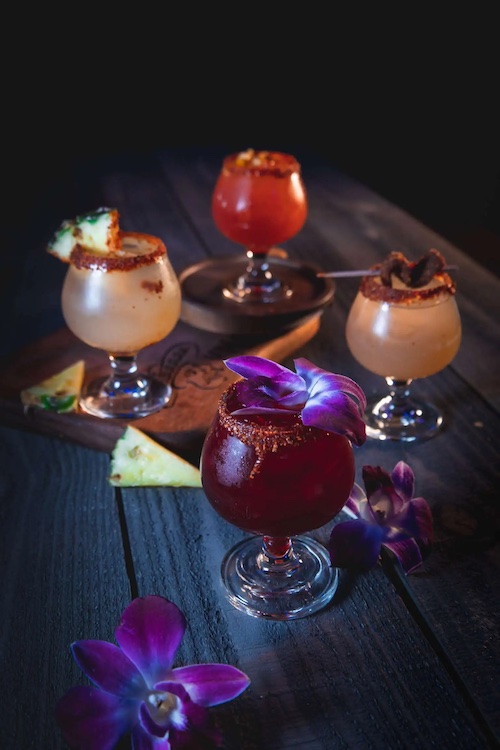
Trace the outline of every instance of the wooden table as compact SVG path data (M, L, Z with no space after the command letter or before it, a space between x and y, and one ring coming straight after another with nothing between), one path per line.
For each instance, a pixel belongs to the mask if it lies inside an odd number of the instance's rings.
M121 613L133 597L156 593L173 600L187 616L188 629L177 655L176 664L217 661L237 666L249 675L252 685L238 698L211 710L234 750L433 748L454 750L496 747L500 737L500 622L498 516L500 469L500 280L418 221L310 153L299 153L310 206L305 228L285 246L290 256L330 270L363 269L397 249L415 259L433 246L459 267L457 299L463 323L463 342L455 361L442 372L416 384L414 390L445 408L446 426L433 440L402 444L369 440L355 452L358 483L365 463L391 469L400 458L415 470L417 491L432 507L436 539L429 557L418 571L406 577L387 554L371 572L354 577L344 573L334 603L319 614L293 622L265 622L238 612L226 601L218 578L222 554L244 535L217 516L200 490L159 488L115 489L108 482L110 433L99 441L89 420L68 436L55 425L38 425L22 417L10 380L2 407L0 505L2 709L0 723L1 750L50 749L65 747L54 720L54 704L71 686L88 682L71 658L69 645L75 639L96 638L112 641ZM164 238L177 274L197 260L240 252L216 230L211 219L210 196L223 153L215 150L163 150L150 153L118 154L73 162L66 175L49 186L20 227L5 264L2 287L2 344L4 380L20 350L64 329L59 300L65 266L45 253L45 242L62 220L104 204L119 207L123 228L149 232ZM381 382L355 362L347 349L344 333L345 319L359 282L355 278L337 281L334 299L321 316L317 332L280 360L289 365L295 353L357 380L369 396ZM178 432L172 442L195 459L200 442ZM213 349L221 359L230 343L223 336ZM327 540L329 527L313 532L317 539Z

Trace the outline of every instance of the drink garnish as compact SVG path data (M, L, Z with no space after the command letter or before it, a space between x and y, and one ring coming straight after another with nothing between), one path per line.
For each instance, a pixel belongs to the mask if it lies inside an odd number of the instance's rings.
M244 378L235 384L237 397L242 407L231 412L233 416L281 414L286 411L300 414L303 424L346 436L358 446L365 442L366 436L363 414L366 404L366 396L358 384L349 377L329 372L318 367L305 358L294 359L296 373L280 364L262 357L251 355L244 355L225 360L225 365Z
M380 264L380 277L383 285L388 286L392 286L392 275L397 276L408 288L419 288L424 286L430 282L433 278L444 271L446 263L444 257L438 250L431 249L418 260L415 262L411 262L400 252L391 252L384 261Z
M80 215L73 219L63 221L48 243L46 251L67 263L71 262L72 256L79 247L98 255L109 255L121 247L121 237L119 229L119 214L116 208L101 207L91 212Z

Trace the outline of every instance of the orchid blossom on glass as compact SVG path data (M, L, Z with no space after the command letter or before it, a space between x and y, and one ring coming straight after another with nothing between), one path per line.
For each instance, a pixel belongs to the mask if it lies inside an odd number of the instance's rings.
M119 646L100 640L75 641L71 646L74 659L86 675L96 686L80 686L72 688L59 702L56 708L56 719L70 747L88 750L110 750L128 732L132 732L132 747L136 750L212 749L220 747L222 738L212 721L207 708L233 699L242 693L251 682L245 674L232 666L219 664L204 664L172 668L174 656L186 629L185 617L175 604L160 596L148 596L134 599L124 612L114 634Z
M362 472L367 496L356 493L356 485L343 510L355 515L355 519L340 523L333 528L328 545L332 566L365 572L373 567L378 559L383 545L396 555L406 573L410 573L420 566L423 560L421 552L429 548L433 535L433 528L431 510L423 497L413 497L415 477L411 468L403 461L399 461L390 474L380 467L364 466Z
M231 370L242 376L243 380L237 381L236 388L238 399L245 406L233 412L234 415L270 414L285 410L301 413L303 425L316 427L335 433L345 435L358 446L365 442L366 434L363 413L366 406L366 397L359 385L348 377L323 370L304 358L294 359L295 372L271 360L252 355L244 355L225 360L225 365Z

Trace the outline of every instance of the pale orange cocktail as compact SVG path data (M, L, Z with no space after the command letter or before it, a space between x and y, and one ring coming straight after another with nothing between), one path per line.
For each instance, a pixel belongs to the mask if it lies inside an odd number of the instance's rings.
M114 354L134 354L145 347L161 340L175 327L180 314L181 295L177 278L168 259L164 244L157 238L142 233L123 233L121 247L110 256L94 254L83 248L74 255L65 279L62 292L62 310L66 323L76 336L89 345Z

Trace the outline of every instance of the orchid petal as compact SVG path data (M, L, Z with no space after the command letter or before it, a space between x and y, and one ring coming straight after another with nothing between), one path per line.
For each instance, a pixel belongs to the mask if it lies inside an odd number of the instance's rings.
M412 499L414 491L414 473L410 466L403 461L399 461L394 468L391 476L394 487L404 502L408 502Z
M362 473L364 482L369 503L374 509L378 509L381 512L388 518L400 512L404 504L403 500L396 491L393 485L392 479L388 472L379 466L363 466Z
M366 496L364 492L360 486L355 483L352 488L349 497L344 506L344 510L348 509L349 511L357 517L361 515L361 508L363 504L366 504Z
M132 746L133 750L172 750L172 746L170 742L170 735L162 738L156 737L153 738L140 724L137 724L132 733Z
M364 573L374 566L378 559L384 537L384 529L376 525L368 523L362 520L356 519L337 524L332 530L328 546L331 562L334 567L353 569Z
M391 532L388 538L392 541L398 541L407 537L412 537L421 541L422 543L427 544L431 541L433 533L432 524L432 515L429 507L423 498L415 498L404 506L402 511L398 515L393 517L387 525L390 526Z
M136 667L124 653L115 645L104 641L94 640L83 640L72 643L71 649L76 662L88 678L103 690L122 698L139 699L147 687L143 677Z
M234 699L244 691L250 682L246 674L229 665L219 664L201 664L177 668L172 670L169 680L181 682L193 701L202 706L213 706Z
M413 571L422 564L423 560L420 548L418 544L415 540L410 538L403 541L395 542L384 542L384 546L390 549L397 557L405 573L407 574Z
M352 400L340 392L328 393L308 400L302 412L303 423L308 426L314 426L338 434L345 435L357 445L363 444L366 438L366 430L364 421L360 415L357 407Z
M180 644L186 628L186 621L184 615L175 604L159 596L149 596L134 599L124 612L115 634L117 642L125 653L141 672L149 685L153 684L165 678L172 665L176 651Z
M239 402L247 407L274 407L279 403L281 407L294 410L300 410L308 398L308 391L300 390L289 392L282 392L278 389L273 387L273 384L269 382L261 382L259 378L254 381L243 380L236 382L236 391Z
M55 713L57 722L68 745L75 748L85 748L85 750L110 750L115 747L121 736L130 731L137 720L137 703L127 701L91 686L79 686L71 689L58 702Z
M304 380L297 374L280 364L262 357L251 355L244 355L224 360L224 364L231 370L245 378L253 379L257 377L262 376L270 380L282 390L304 390Z
M194 701L181 683L172 681L158 684L156 688L177 696L179 700L177 708L170 714L169 731L169 738L172 749L184 748L191 750L195 748L207 750L221 746L222 736L215 727L206 708ZM149 722L151 717L147 717L147 711L145 706L141 706L141 717L145 729L151 726ZM157 725L154 730L159 731Z
M404 504L401 498L389 482L389 485L375 490L372 494L368 496L368 503L376 519L378 524L386 525L394 523L394 517L401 513L408 504Z
M367 403L365 394L358 384L349 377L338 374L331 373L318 367L308 360L304 358L294 359L294 362L297 373L301 376L306 384L307 389L310 395L314 397L320 392L325 391L342 391L354 397L359 402L361 412L363 412Z

